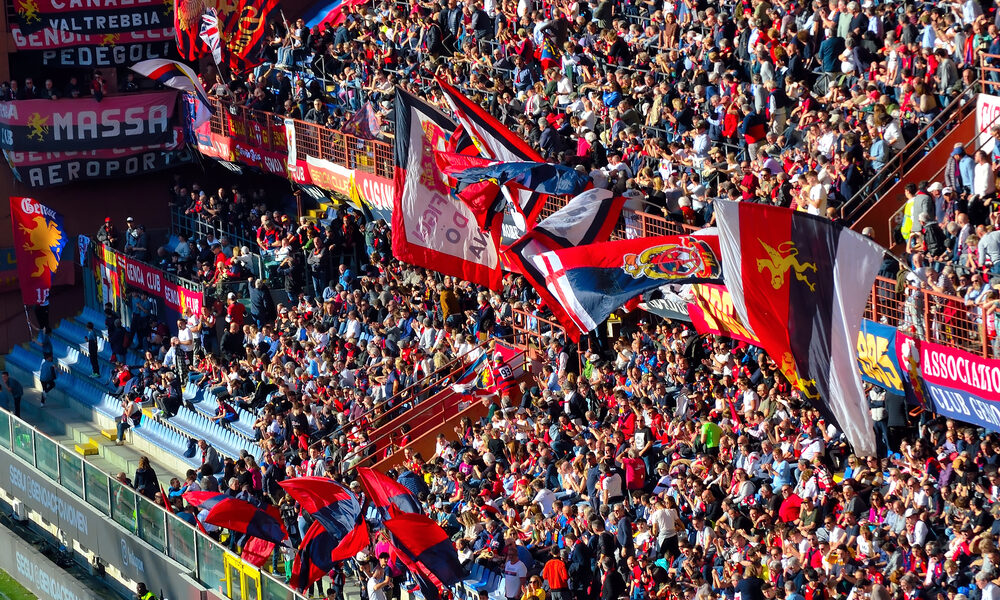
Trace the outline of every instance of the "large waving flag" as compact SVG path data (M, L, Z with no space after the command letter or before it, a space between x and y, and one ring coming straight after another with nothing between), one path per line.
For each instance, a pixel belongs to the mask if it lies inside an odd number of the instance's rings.
M197 101L194 121L191 127L196 128L211 118L212 106L201 82L191 68L182 63L167 59L151 59L137 63L130 67L133 71L167 86L187 92L193 96Z
M546 283L546 273L537 268L531 258L546 252L607 241L623 210L625 198L615 197L609 190L591 189L575 197L562 208L539 223L505 250L505 258L512 269L523 274L540 296L543 302L553 313L559 322L565 325L574 323L574 319L558 299L547 290ZM579 337L579 327L567 327L571 336Z
M57 270L67 238L61 215L31 198L10 196L10 205L14 247L19 285L21 289L23 303L28 306L46 303L50 294L53 273Z
M454 191L438 167L434 155L435 151L446 151L448 140L457 127L452 122L431 105L397 88L395 100L396 131L394 155L395 165L395 193L392 217L392 243L394 256L401 261L424 267L498 290L502 276L499 248L500 227L498 216L486 231L478 226L476 216L466 204L453 196Z
M333 569L334 563L353 557L368 547L371 542L366 524L362 523L356 527L343 539L339 540L325 528L321 522L317 520L311 525L299 546L293 565L291 582L298 589L305 589Z
M425 595L429 592L435 597L442 587L457 584L464 576L464 570L459 561L457 551L448 534L436 523L425 515L406 513L393 506L390 510L390 518L383 523L391 535L392 545L398 550L397 554L415 576Z
M543 157L523 140L490 114L447 83L439 78L438 83L448 104L454 115L461 125L463 132L468 135L483 157L504 162L545 162ZM526 190L517 190L510 193L514 206L521 214L528 229L535 224L545 203L546 195Z
M174 28L178 53L185 60L194 61L208 54L211 50L200 36L201 13L196 11L202 8L202 3L189 1L179 1L175 3L174 18Z
M278 0L238 0L234 13L222 26L221 37L228 51L230 67L234 73L243 73L263 63L269 25L278 12Z
M213 506L206 515L205 522L221 527L253 536L276 544L281 542L287 536L281 523L280 517L275 506L270 506L268 510L262 509L246 501L232 497L228 497Z
M389 515L390 508L395 507L402 512L419 514L423 512L417 499L405 486L381 473L367 467L359 467L357 471L358 479L372 503L384 517Z
M865 304L885 250L871 240L826 219L800 212L765 205L719 201L716 205L723 269L736 313L789 380L828 419L841 429L858 454L873 455L876 449L873 425L857 368L856 343Z
M529 260L532 268L544 276L547 292L555 298L559 311L552 311L573 339L594 330L614 311L630 300L667 284L680 284L721 280L722 272L717 238L713 236L662 236L571 247L534 255Z
M343 539L355 528L361 519L361 506L356 496L347 489L333 480L321 477L299 477L282 481L278 484L337 539Z

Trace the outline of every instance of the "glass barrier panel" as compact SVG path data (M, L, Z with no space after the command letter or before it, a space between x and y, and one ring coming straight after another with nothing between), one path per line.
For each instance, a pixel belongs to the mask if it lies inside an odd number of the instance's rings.
M5 412L0 412L0 445L7 449L11 449L10 422L10 416Z
M261 600L296 600L295 595L292 591L282 583L284 577L280 575L277 577L263 571L261 573Z
M109 494L109 477L95 467L88 463L84 463L85 487L86 501L105 515L110 515Z
M139 532L140 538L148 543L153 547L160 551L164 551L166 548L165 510L162 510L151 501L143 497L138 497L138 510Z
M33 430L21 421L15 420L13 426L13 450L15 454L31 464L34 464Z
M224 550L204 536L197 536L198 580L208 588L225 594L226 587L225 582L225 569L223 561Z
M167 516L167 530L168 556L189 569L194 569L196 564L195 554L196 550L195 543L195 529L179 518Z
M84 499L83 474L83 462L81 458L73 454L65 448L60 447L58 453L59 457L60 475L60 481L63 487L70 491L79 497Z
M124 485L117 481L112 479L111 481L111 497L112 519L133 533L137 533L137 525L136 504L137 498L135 493Z
M58 449L56 443L37 432L34 432L34 441L36 456L36 467L54 481L58 481Z

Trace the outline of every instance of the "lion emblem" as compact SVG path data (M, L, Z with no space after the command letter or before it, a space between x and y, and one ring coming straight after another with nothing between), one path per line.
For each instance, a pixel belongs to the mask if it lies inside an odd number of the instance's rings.
M771 285L776 290L784 286L787 271L792 270L797 280L804 281L811 291L815 291L815 284L809 280L804 273L806 270L817 271L816 263L800 262L797 258L799 252L792 242L782 242L776 249L762 241L758 240L768 255L768 259L757 259L758 272L762 272L766 268L771 272Z
M35 258L36 271L32 273L31 277L40 277L48 268L51 273L58 268L58 259L55 254L61 246L62 240L62 233L55 223L47 221L44 216L35 216L33 220L35 226L30 228L22 224L18 226L23 233L27 234L29 241L25 243L23 247L25 251L42 253Z
M36 23L41 21L37 4L34 0L21 0L18 4L16 11L25 23Z
M680 238L680 243L662 244L650 247L637 254L629 253L625 255L622 269L635 279L645 278L675 280L697 278L718 278L721 273L721 268L712 248L706 242L695 237L688 236Z
M33 113L28 119L27 124L31 131L26 138L36 140L40 142L44 141L49 132L48 117L42 117L37 113Z

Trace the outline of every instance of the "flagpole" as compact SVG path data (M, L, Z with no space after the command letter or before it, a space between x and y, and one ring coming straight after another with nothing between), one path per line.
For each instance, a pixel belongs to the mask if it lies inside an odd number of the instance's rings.
M26 319L26 323L29 330L29 342L33 337L33 332L28 311L28 306L23 304Z

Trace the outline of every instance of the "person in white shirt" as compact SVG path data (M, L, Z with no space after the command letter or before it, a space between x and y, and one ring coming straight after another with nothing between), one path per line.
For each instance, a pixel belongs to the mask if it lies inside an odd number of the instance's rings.
M996 192L995 183L995 177L989 157L985 152L980 150L976 152L975 159L973 193L980 198L991 196Z
M392 584L392 580L381 566L376 566L372 574L368 579L367 584L368 600L387 600L386 588L391 588Z
M504 564L503 568L504 580L504 591L505 597L509 600L520 599L522 595L526 582L527 570L523 562L519 559L517 550L515 546L510 546L507 550L507 560Z

